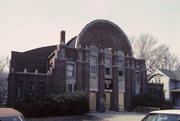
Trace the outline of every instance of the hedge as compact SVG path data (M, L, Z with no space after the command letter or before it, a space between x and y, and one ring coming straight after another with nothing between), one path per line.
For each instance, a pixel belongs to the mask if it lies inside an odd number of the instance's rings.
M135 106L137 107L138 106L153 107L157 107L161 109L169 109L173 108L172 103L164 100L165 99L160 99L154 96L146 94L142 94L135 96Z
M87 113L89 110L89 100L88 95L84 92L76 92L74 93L66 93L55 95L50 95L43 98L30 98L23 102L19 102L15 104L15 108L21 112L22 112L24 116L29 117L45 117L56 116L75 115L79 115Z

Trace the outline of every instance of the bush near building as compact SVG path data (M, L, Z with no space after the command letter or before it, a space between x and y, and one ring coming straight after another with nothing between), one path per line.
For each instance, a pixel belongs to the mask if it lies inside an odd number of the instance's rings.
M66 93L55 95L51 95L46 97L42 99L34 98L30 98L25 101L16 103L15 106L15 108L21 112L27 117L44 117L55 116L74 115L81 115L87 113L89 110L89 104L88 95L84 92L76 92L74 93Z
M172 103L164 100L165 99L160 99L154 96L146 94L142 94L135 96L135 104L136 108L137 106L152 107L157 107L161 109L169 109L173 108Z

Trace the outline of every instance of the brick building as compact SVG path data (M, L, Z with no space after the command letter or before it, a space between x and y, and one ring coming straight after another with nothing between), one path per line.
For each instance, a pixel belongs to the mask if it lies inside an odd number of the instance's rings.
M8 78L9 86L9 105L13 105L17 101L22 101L27 96L41 96L52 93L71 92L78 90L83 90L88 92L89 98L90 110L96 110L102 112L106 110L132 110L134 107L134 96L141 93L145 93L147 88L147 81L145 61L133 58L131 46L127 37L123 31L115 24L107 20L95 20L86 25L82 30L79 35L73 38L65 44L65 31L61 31L60 36L60 42L58 45L39 48L24 52L12 52L10 73Z

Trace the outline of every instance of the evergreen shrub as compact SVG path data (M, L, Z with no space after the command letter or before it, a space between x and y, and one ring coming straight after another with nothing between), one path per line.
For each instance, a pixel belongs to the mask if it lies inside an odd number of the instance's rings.
M89 100L88 96L85 92L79 91L78 92L70 93L64 93L56 95L50 95L43 98L29 98L22 102L18 102L15 104L15 108L21 112L22 112L24 116L29 117L45 117L56 116L75 115L81 115L87 113L89 110Z

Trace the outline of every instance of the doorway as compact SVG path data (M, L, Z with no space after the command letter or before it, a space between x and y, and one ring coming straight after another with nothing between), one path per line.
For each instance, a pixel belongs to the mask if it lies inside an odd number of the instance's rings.
M96 111L96 92L90 92L89 95L89 105L90 111Z
M110 92L106 92L105 95L105 111L108 112L110 111L111 101L111 93Z

